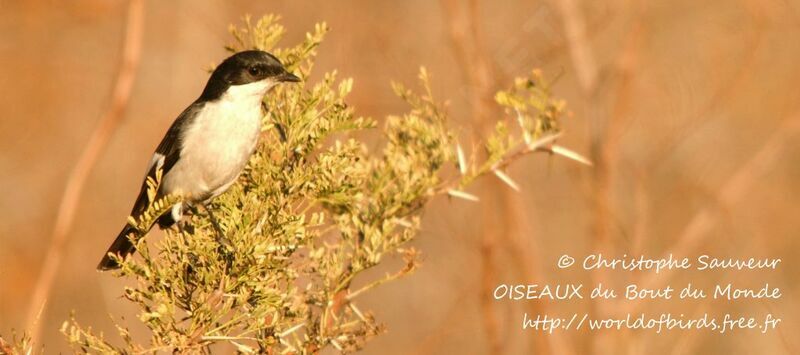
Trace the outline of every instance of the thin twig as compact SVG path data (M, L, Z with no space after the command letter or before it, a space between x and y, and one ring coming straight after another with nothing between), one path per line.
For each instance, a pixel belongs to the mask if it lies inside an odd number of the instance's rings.
M757 75L757 71L752 70L761 56L764 44L766 20L757 12L745 11L750 15L753 32L746 38L742 40L742 49L737 53L742 53L740 57L725 59L731 62L737 63L735 71L721 78L721 84L717 85L714 91L709 94L709 99L705 101L701 107L684 117L674 120L687 123L681 125L680 131L675 134L667 135L649 145L654 151L651 155L650 161L644 169L650 171L657 169L657 165L667 161L667 157L680 147L686 136L698 132L703 132L702 125L715 124L715 120L707 119L714 116L714 112L727 105L737 97L736 96L754 75ZM759 3L757 0L750 0L745 3L752 7Z
M598 75L597 65L592 51L588 41L585 22L578 5L575 0L558 0L553 2L562 18L566 40L572 62L576 71L576 75L583 90L590 92L594 91Z
M355 291L350 292L346 295L345 300L349 302L365 292L369 290L377 287L383 284L394 280L407 275L410 270L404 269L395 273L388 275L381 279L374 281Z
M616 94L612 114L604 117L594 111L587 112L591 133L591 159L595 166L592 177L593 196L592 201L593 209L592 252L597 253L607 252L611 247L610 235L611 231L610 223L613 210L613 183L618 153L619 137L622 118L628 113L628 101L631 85L631 72L635 69L636 57L641 35L642 24L640 12L641 4L637 2L636 7L632 12L633 24L626 41L616 61L620 84ZM576 0L553 0L554 4L561 16L573 66L584 97L590 107L596 107L599 103L598 93L600 89L598 83L599 67L590 44L587 39L585 19ZM583 350L602 353L613 352L601 338L605 336L601 334L589 334ZM593 284L607 283L608 276L604 270L594 270L590 275ZM594 300L590 304L590 313L596 316L604 305Z
M458 16L460 6L458 0L441 0L450 37L450 41L463 74L468 84L473 115L480 128L479 132L489 131L495 123L491 118L496 107L493 103L493 96L500 72L495 68L495 64L482 44L479 13L479 2L475 0L467 2L468 14ZM480 245L481 266L480 287L480 302L484 328L488 340L490 353L502 353L505 343L500 332L494 303L491 298L491 292L497 281L495 262L498 247L505 248L512 253L537 254L526 250L514 250L509 243L499 243L503 239L514 239L513 232L517 232L511 225L517 223L512 216L526 217L520 204L514 203L515 198L507 188L498 184L492 184L495 193L490 195L498 207L496 215L506 216L507 221L499 221L488 215L484 217ZM566 349L559 340L559 334L537 333L531 344L531 353L550 353L558 350L562 352ZM520 270L519 272L535 277L541 276L534 270ZM537 150L527 143L528 152L517 152L520 156ZM533 268L533 265L516 264L518 268ZM489 172L502 169L501 165L493 167ZM544 313L543 304L536 311ZM527 245L516 244L524 249L529 249ZM517 155L508 160L514 160Z
M480 42L477 15L478 0L469 1L470 13L461 14L466 11L458 0L442 0L441 3L452 47L462 73L468 84L472 114L479 126L479 132L489 131L492 108L491 104L493 80L492 66L484 51ZM488 216L483 221L483 230L481 234L481 254L480 303L483 316L483 325L488 342L490 353L501 353L503 344L500 337L494 302L489 299L495 278L494 256L498 238L502 235Z
M133 0L129 2L125 36L123 44L122 62L119 69L108 109L95 128L78 161L68 176L64 192L59 206L50 244L40 273L35 286L28 312L27 325L33 344L38 342L41 331L40 316L44 309L57 272L60 266L68 236L74 222L75 214L83 189L91 171L108 142L111 135L119 125L128 102L139 64L143 31L144 4L142 0Z
M753 185L758 182L758 178L778 161L779 154L785 144L789 143L790 139L800 133L800 112L782 123L761 148L751 159L741 166L735 174L731 176L718 192L716 200L720 206L727 207L737 203ZM708 236L710 231L716 224L714 213L714 206L703 209L696 214L686 226L676 242L664 255L688 255L702 243ZM659 273L652 273L642 274L645 278L638 283L642 288L655 289L666 283L675 271L672 269L666 269ZM619 314L634 312L643 303L638 299L625 303Z

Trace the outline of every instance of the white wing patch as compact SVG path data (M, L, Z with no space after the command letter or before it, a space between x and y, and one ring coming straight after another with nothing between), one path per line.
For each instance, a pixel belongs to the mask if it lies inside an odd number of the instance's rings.
M173 205L171 209L171 214L173 221L178 222L181 220L183 213L183 205L182 203L178 203L174 205Z
M154 154L146 170L145 175L146 179L147 175L151 169L152 169L155 165L157 170L163 167L165 160L165 156L162 154L158 153L154 153Z

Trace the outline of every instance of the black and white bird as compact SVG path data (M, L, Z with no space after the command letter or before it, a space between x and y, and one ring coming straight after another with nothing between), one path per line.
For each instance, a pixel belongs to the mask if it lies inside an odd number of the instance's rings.
M161 228L167 228L181 219L185 206L204 205L225 191L235 182L256 147L261 127L263 98L273 87L282 82L299 82L299 78L287 71L277 58L267 52L251 50L237 53L224 60L212 73L200 97L182 112L173 123L156 149L147 169L147 174L130 215L138 219L150 203L147 192L146 177L155 178L158 169L162 169L162 178L155 199L171 194L177 194L183 197L183 201L159 218L157 222ZM123 258L135 251L135 246L128 237L133 233L145 234L126 224L106 253L97 268L102 271L120 267L109 255L113 254ZM134 238L143 237L136 234Z

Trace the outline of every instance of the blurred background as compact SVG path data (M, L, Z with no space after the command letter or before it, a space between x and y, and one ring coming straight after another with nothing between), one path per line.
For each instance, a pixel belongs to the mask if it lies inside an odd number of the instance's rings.
M58 329L73 309L81 323L115 336L109 314L129 319L136 334L136 311L119 298L123 282L95 271L95 264L124 222L152 151L176 115L198 96L207 79L206 69L226 56L227 28L247 15L280 14L289 32L282 43L295 44L316 22L327 21L332 30L320 49L316 74L333 69L356 80L350 102L360 114L380 118L407 109L390 93L390 79L414 85L419 65L433 73L434 95L449 102L449 110L463 140L480 139L488 124L503 115L492 102L493 93L537 67L555 81L554 94L565 99L572 114L563 121L564 134L559 143L594 160L593 169L559 157L534 154L507 171L522 187L518 194L490 176L469 190L483 201L437 200L427 210L416 246L424 253L424 266L412 276L382 287L365 297L362 309L370 309L389 331L367 344L365 354L670 353L800 354L798 334L800 268L794 258L800 250L800 122L800 2L795 0L549 1L367 1L327 2L287 1L144 1L140 25L142 37L129 97L105 148L99 152L74 209L74 222L65 233L63 253L39 320L47 354L69 350ZM116 76L122 66L129 2L116 0L22 1L0 0L0 333L8 339L12 329L25 329L34 290L51 241L66 182L94 129L111 105ZM489 296L497 284L585 283L585 290L598 282L620 289L630 283L677 287L734 282L759 289L765 281L781 289L782 299L763 301L649 301L638 303L582 300L566 302L496 301ZM520 327L524 313L568 317L579 311L607 317L632 312L722 316L727 313L759 317L769 313L784 320L774 332L750 331L721 335L706 331L603 331L557 331L550 335ZM555 261L565 253L580 258L598 252L611 256L632 255L694 257L706 253L718 257L783 259L776 271L640 273L560 270Z

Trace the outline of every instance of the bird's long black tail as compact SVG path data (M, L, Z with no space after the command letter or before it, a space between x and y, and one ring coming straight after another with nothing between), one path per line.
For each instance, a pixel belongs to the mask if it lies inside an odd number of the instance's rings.
M119 255L119 257L124 259L126 256L135 252L136 248L129 238L129 235L139 233L136 229L129 224L126 224L107 251L100 262L97 267L98 270L108 270L120 268L120 265L108 255L111 254Z

